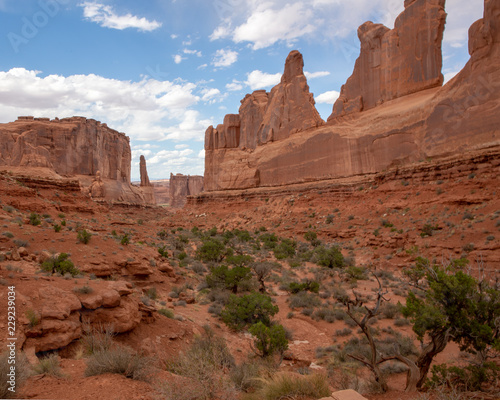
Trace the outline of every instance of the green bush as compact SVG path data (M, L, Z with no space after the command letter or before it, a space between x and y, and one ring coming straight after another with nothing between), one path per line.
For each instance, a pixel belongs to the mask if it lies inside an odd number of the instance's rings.
M271 233L265 233L261 235L260 234L259 239L263 244L266 249L274 249L278 243L279 239L278 238L275 234Z
M55 273L60 273L62 276L68 273L74 276L78 275L80 272L74 265L72 261L69 259L69 255L66 253L60 253L58 256L54 255L50 258L41 264L41 269L48 272Z
M314 253L314 257L315 263L321 266L331 268L341 268L345 266L345 260L342 254L339 246L334 246L327 248L323 246L320 246L315 249Z
M279 309L277 305L273 305L271 298L259 293L251 293L251 294L240 297L233 295L232 294L221 314L221 318L226 325L235 330L241 330L248 326L260 322L269 327L271 322L271 317L278 313Z
M62 376L59 358L55 353L49 356L40 359L38 363L33 367L35 374L42 374L51 375L57 377Z
M166 250L166 246L161 246L158 248L158 252L160 256L164 258L168 258L168 251Z
M27 309L29 310L26 310L25 314L29 322L29 328L32 328L40 323L40 319L36 312L32 309Z
M169 309L162 308L158 310L158 313L168 318L172 319L174 318L174 314L173 310Z
M206 263L209 262L219 262L223 260L226 254L226 250L223 244L218 240L214 238L210 238L203 241L202 245L197 249L196 254L196 258Z
M482 391L485 384L494 385L500 377L500 367L494 362L488 362L481 364L472 364L462 368L455 366L449 366L446 364L434 365L431 370L432 376L426 382L426 387L436 388L441 386L448 387L452 387L461 391Z
M290 296L289 306L291 309L300 308L313 308L318 306L321 304L321 300L314 294L302 291L296 294Z
M296 294L302 291L307 291L315 293L319 293L319 290L320 286L318 282L314 281L307 281L303 283L290 282L288 291L293 294Z
M78 241L84 244L88 244L90 241L92 236L89 232L84 229L78 231L77 236Z
M33 212L32 212L29 217L29 223L34 226L37 226L41 224L41 220L39 215L37 213Z
M288 239L282 239L280 243L274 247L274 254L276 258L276 259L280 260L293 257L295 256L297 244L295 241Z
M221 265L216 267L211 268L210 274L206 276L206 280L207 284L210 288L224 288L230 290L235 294L237 293L239 287L245 282L249 281L251 278L251 272L250 268L245 267L241 266L230 268L225 265Z
M282 325L273 325L269 327L260 322L250 327L249 331L255 338L255 342L254 344L256 352L262 357L269 357L276 353L283 354L288 348L288 341L285 329Z
M123 245L127 245L130 244L130 237L128 233L125 233L121 238L120 242L122 246Z
M60 232L62 228L61 225L55 224L54 226L54 230L56 233Z

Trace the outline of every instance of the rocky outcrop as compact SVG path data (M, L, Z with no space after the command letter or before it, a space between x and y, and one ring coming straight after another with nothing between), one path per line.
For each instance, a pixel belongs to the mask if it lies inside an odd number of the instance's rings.
M0 125L0 168L9 170L18 168L28 175L36 176L40 169L50 170L61 179L69 177L78 179L86 192L93 192L93 198L100 198L111 201L146 204L151 202L142 191L131 186L130 182L131 166L131 151L128 137L124 134L109 128L106 124L82 117L49 120L49 118L19 117L17 121Z
M192 176L179 174L175 175L171 174L170 177L170 206L176 208L181 208L185 205L187 200L187 196L192 196L197 195L204 190L204 178L201 176Z
M149 179L147 171L146 162L144 155L140 155L140 177L141 181L140 186L143 187L148 187L152 186Z
M65 347L82 336L84 323L96 326L110 326L115 333L123 333L132 330L138 326L142 317L138 299L129 295L133 292L131 284L122 281L108 283L98 287L88 294L74 293L52 286L44 286L38 289L38 293L34 293L30 304L31 322L24 318L24 333L26 337L25 342L20 344L25 348L34 348L36 352L55 350Z
M170 186L169 182L171 182L167 179L163 179L165 180L156 180L151 182L153 186L156 202L159 205L169 205L170 203Z
M302 54L295 50L290 53L286 59L284 71L280 83L273 88L269 94L261 89L248 95L242 100L239 114L229 114L225 116L224 123L216 127L210 126L205 133L205 186L207 190L217 190L223 187L237 187L241 182L248 187L258 186L260 182L258 171L247 165L244 172L235 179L234 174L224 175L219 172L219 165L221 160L234 149L254 151L257 147L270 143L286 139L296 133L321 126L324 122L315 108L315 102L313 96L310 92L303 70L304 64Z
M205 191L210 192L281 186L317 181L350 178L371 174L431 158L441 158L461 154L468 151L492 148L500 145L500 83L499 4L491 0L485 0L485 17L471 26L469 47L472 58L461 72L444 86L440 86L442 81L440 69L441 57L439 53L445 14L443 8L444 1L430 0L405 1L405 11L399 16L394 31L369 23L360 28L362 40L376 40L371 53L363 47L353 75L344 87L344 99L351 100L362 98L363 107L351 108L355 102L344 102L341 114L346 111L345 104L353 113L347 118L334 118L327 124L263 144L261 138L262 126L253 132L256 147L217 148L210 130L207 132L205 170ZM259 92L245 97L240 108L240 142L251 143L252 132L244 130L242 109L251 114L254 121L261 114L265 93ZM399 35L399 48L393 43L396 39L395 34ZM349 92L359 87L360 92ZM265 116L271 111L266 108Z
M396 20L394 29L391 30L383 25L367 22L359 27L358 34L361 44L361 53L355 65L353 74L342 87L340 96L334 105L329 121L341 116L371 109L387 101L430 88L441 86L443 82L441 46L446 18L444 8L445 0L414 0L405 2L405 9Z

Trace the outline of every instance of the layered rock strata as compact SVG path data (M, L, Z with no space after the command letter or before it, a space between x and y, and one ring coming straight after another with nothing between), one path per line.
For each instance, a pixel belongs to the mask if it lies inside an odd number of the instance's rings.
M86 192L93 185L94 194L106 200L145 204L150 203L142 191L131 186L130 182L131 166L131 151L128 137L124 134L109 128L107 125L94 120L81 117L49 120L48 118L19 117L17 121L0 125L0 168L8 170L21 170L24 175L37 176L43 170L53 171L54 178L77 178Z
M174 208L182 208L186 203L188 196L192 196L197 195L204 190L204 178L201 176L192 176L179 174L175 175L171 174L169 186L170 190L170 206Z
M260 115L281 115L288 101L285 96L280 104L268 100L272 95L257 91L244 99L238 115L228 115L222 128L209 127L206 134L205 191L221 191L280 186L333 179L353 178L413 163L428 158L437 158L460 154L467 151L485 149L500 145L500 89L499 4L492 0L485 0L485 17L471 26L469 34L470 61L454 79L442 86L440 47L445 14L443 7L445 1L429 0L405 1L405 11L398 17L394 31L368 23L361 27L362 41L370 37L377 40L371 51L364 43L353 75L344 87L343 109L326 124L314 127L310 103L301 103L304 111L296 122L298 127L278 134L273 130L272 140L267 140L265 124L272 120ZM239 147L227 147L227 137L221 146L219 131L239 133ZM359 96L363 96L363 107L349 107L350 115L341 117L346 110L344 106ZM284 76L296 67L296 53L292 52L288 58ZM295 79L296 89L288 88L288 93L299 91L300 83ZM271 93L281 92L284 79ZM394 66L405 66L405 70L396 73ZM396 32L398 36L398 51L394 46ZM354 92L356 86L362 92Z

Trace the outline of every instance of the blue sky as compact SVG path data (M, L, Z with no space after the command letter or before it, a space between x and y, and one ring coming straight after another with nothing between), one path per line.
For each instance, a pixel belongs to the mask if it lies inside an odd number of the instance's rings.
M270 90L279 81L286 57L292 49L299 49L304 55L306 75L321 115L326 120L341 86L351 74L359 51L356 28L368 19L392 27L395 18L403 9L403 0L86 0L0 0L0 123L13 121L20 115L55 118L77 115L96 119L130 136L133 154L132 180L139 179L139 155L145 154L151 179L169 178L170 173L203 174L204 166L203 140L206 127L221 123L225 114L238 112L240 101L246 94L258 89ZM447 0L448 19L443 46L444 65L443 72L448 80L468 61L467 32L471 23L483 16L483 0Z

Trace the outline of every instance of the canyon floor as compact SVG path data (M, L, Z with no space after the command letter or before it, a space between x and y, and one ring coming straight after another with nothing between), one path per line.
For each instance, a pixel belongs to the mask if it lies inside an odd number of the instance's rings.
M252 338L249 334L230 330L218 317L222 305L209 296L204 282L209 268L195 258L201 232L212 232L215 237L224 238L224 232L249 232L252 242L264 234L295 240L298 248L310 245L303 235L313 231L323 245L337 244L351 264L362 268L362 275L351 279L309 261L302 261L297 258L278 260L265 245L256 250L226 234L228 240L235 242L236 253L249 251L255 260L275 262L276 269L266 279L266 290L280 310L274 319L286 328L290 337L289 348L279 369L301 373L328 372L331 391L353 387L370 400L441 398L435 394L404 393L406 372L395 367L388 379L389 392L382 394L373 393L368 370L358 365L353 376L346 373L343 381L332 369L334 354L342 344L360 335L348 318L335 318L334 312L342 312L342 306L336 303L332 294L340 288L373 297L378 285L371 272L377 272L392 304L403 303L409 289L402 272L415 263L418 255L444 264L451 259L467 258L473 274L484 274L494 280L500 266L500 211L498 166L487 164L462 174L438 175L424 179L410 179L411 175L397 175L377 182L358 181L343 185L308 185L267 194L263 191L209 199L198 204L192 201L182 210L94 202L80 192L35 182L23 183L7 173L0 174L0 250L7 254L0 263L1 301L6 302L7 287L16 286L18 326L23 326L27 337L31 337L26 312L39 309L41 298L34 293L42 286L52 286L75 294L83 302L113 281L130 282L130 296L140 298L142 318L138 327L114 337L115 341L154 358L155 372L151 382L136 381L117 374L85 376L87 359L78 340L58 352L61 368L61 375L37 374L30 377L17 394L23 398L46 399L148 399L165 398L157 391L162 382L173 382L179 378L164 369L165 363L187 350L208 324L217 337L223 337L236 363L256 363L258 358L251 349ZM372 324L383 336L406 335L418 346L412 327L397 311L387 311ZM66 252L82 274L75 276L51 275L40 270L40 255ZM293 307L287 284L306 279L320 282L320 293L310 305ZM436 359L436 363L461 363L465 356L451 343ZM0 312L0 341L3 347L7 337L6 308L2 306ZM77 232L83 229L92 235L86 245L77 238ZM31 212L40 215L40 225L30 225ZM159 246L168 253L165 258L158 253ZM475 398L496 398L476 393ZM157 311L168 310L170 318ZM247 289L256 288L254 280ZM433 161L421 161L424 166Z

